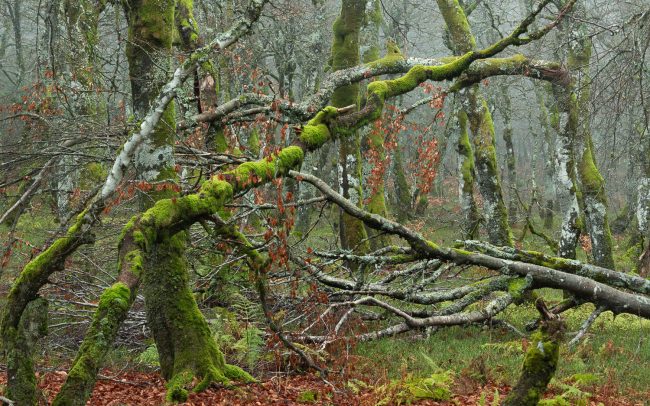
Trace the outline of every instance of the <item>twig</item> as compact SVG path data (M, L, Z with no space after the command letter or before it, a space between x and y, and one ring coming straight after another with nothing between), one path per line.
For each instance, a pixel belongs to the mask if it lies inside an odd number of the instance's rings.
M568 346L571 347L575 346L582 338L586 334L588 330L598 317L598 316L606 310L602 305L594 310L591 314L583 323L580 329L577 333L575 337L568 343Z

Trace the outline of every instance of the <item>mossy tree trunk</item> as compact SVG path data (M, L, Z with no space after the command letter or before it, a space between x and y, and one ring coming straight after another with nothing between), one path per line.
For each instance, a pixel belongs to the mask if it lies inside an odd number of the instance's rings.
M150 248L144 262L142 283L146 306L147 320L157 346L163 376L168 382L167 399L171 401L184 401L188 394L186 387L191 386L196 377L201 382L193 387L195 391L202 390L212 382L227 383L232 379L242 378L246 380L252 379L249 375L237 368L227 365L215 342L190 290L186 262L184 257L187 233L182 232L163 237ZM167 72L157 72L156 68L169 68L172 46L178 37L185 48L192 48L197 42L197 26L194 20L191 0L144 0L131 4L129 11L130 43L135 44L128 51L134 103L136 111L145 111L157 95L167 76ZM177 177L174 168L173 150L175 138L175 114L171 103L149 145L144 145L137 159L140 176L148 181L174 183ZM149 196L155 201L177 195L172 189ZM147 78L143 84L141 78Z
M576 247L581 228L580 223L580 209L578 197L579 191L576 179L576 161L573 141L576 135L578 115L576 99L569 88L561 86L553 86L553 93L556 101L551 116L551 125L557 132L555 151L556 155L556 178L559 185L558 192L558 200L563 211L563 217L558 245L558 256L563 258L576 259Z
M340 14L333 25L333 31L334 37L331 52L330 67L334 71L356 66L360 63L360 32L365 16L366 0L342 0ZM340 189L344 196L360 207L363 203L362 180L362 163L360 145L360 135L356 132L340 142L338 172ZM367 252L369 248L365 226L361 221L341 211L339 227L342 247L360 253ZM335 107L345 107L359 104L359 84L351 84L346 86L339 87L332 95L331 104Z
M119 325L123 321L134 298L141 277L143 286L148 320L158 349L163 375L168 381L168 400L181 401L187 398L187 388L197 377L200 382L194 389L201 390L214 381L224 383L237 378L252 379L249 375L239 369L226 364L190 291L184 253L187 236L185 232L164 234L156 238L146 238L159 232L157 224L149 225L146 232L128 234L136 225L130 222L121 245L123 251L121 263L127 263L127 270L121 273L117 283L103 294L99 309L66 382L55 403L59 405L85 404L93 387L101 361L110 349ZM175 39L180 37L184 44L197 40L190 1L144 0L126 5L130 39L127 51L132 81L133 101L136 114L143 114L160 91L168 72L172 47ZM150 182L173 182L176 177L174 168L173 151L175 136L175 115L173 105L169 104L149 143L143 146L135 160L141 178ZM143 207L156 207L153 203L177 195L171 187L144 198Z
M213 382L227 384L232 380L252 380L251 376L240 369L226 364L223 355L218 348L206 321L199 309L190 288L186 261L184 255L187 237L185 232L180 232L172 236L165 237L154 247L145 260L144 273L142 282L146 305L148 325L151 329L156 342L163 377L168 381L167 401L186 401L188 394L188 387L193 386L193 391L201 391ZM198 385L192 382L199 377Z
M503 85L499 88L503 103L499 110L504 121L503 138L506 148L506 166L507 170L509 187L516 189L518 188L517 182L516 163L516 158L514 150L513 139L512 116L512 108L511 99L508 90L508 86ZM516 195L514 191L510 191L508 199L508 215L511 221L517 216L517 207L518 207Z
M531 337L529 347L525 356L520 377L518 381L503 403L504 406L537 406L557 368L559 356L559 349L565 327L564 322L560 319L548 317L552 316L544 307L546 314L539 330Z
M398 221L402 223L412 219L414 213L411 211L411 195L410 190L404 169L404 164L400 144L398 141L393 156L393 164L392 169L395 189L394 198L392 199L393 209Z
M495 145L495 131L490 112L485 100L479 93L478 85L474 85L469 91L467 109L470 127L472 133L475 159L475 169L480 193L483 198L483 208L485 223L489 241L495 245L512 246L513 242L511 229L510 229L507 210L504 202L498 168Z
M7 372L8 378L7 397L19 405L36 405L38 398L32 358L35 342L47 333L48 315L48 302L40 297L30 302L24 313L18 329L14 331L17 339L7 341L5 350L7 355Z
M545 151L544 166L544 199L545 201L541 215L546 229L552 229L554 218L554 211L556 207L557 195L556 172L556 160L557 155L555 149L556 142L553 136L553 132L549 118L549 112L544 95L549 92L544 90L551 85L543 84L543 88L536 87L535 91L540 111L539 120L542 127Z
M573 85L578 106L578 121L577 136L575 140L576 151L578 180L580 184L584 203L585 223L591 240L593 260L596 264L607 268L614 269L613 250L613 243L607 213L608 207L604 180L598 169L595 159L593 142L590 129L589 108L591 95L590 90L589 65L592 48L591 39L588 35L586 24L583 22L586 14L584 1L578 1L571 13L580 18L570 30L567 63L568 68L575 73L576 81Z
M474 161L474 157L467 127L467 113L462 110L458 112L459 132L459 137L457 147L459 158L459 195L461 211L463 212L463 223L461 227L463 231L463 239L473 239L477 238L480 221L480 217L474 196L474 178L475 174Z
M377 60L381 57L380 53L379 36L383 18L379 0L372 0L365 14L364 24L362 32L362 59L363 63L369 63ZM369 212L380 215L387 218L388 212L385 200L385 173L381 176L374 179L375 184L369 185L366 182L367 204L367 208ZM367 168L365 175L367 176L371 173L373 164L380 164L386 160L386 153L384 145L384 133L376 128L371 128L365 132L366 144L375 162L363 162ZM385 236L378 235L376 231L366 226L366 232L371 239L370 244L373 249L385 246L389 243L389 239Z
M165 82L171 67L172 48L176 29L175 18L176 0L136 0L124 3L125 12L127 17L129 38L126 49L127 58L129 63L129 73L134 114L139 117L144 116ZM135 161L136 169L140 178L149 182L165 182L175 178L173 150L175 138L175 111L173 103L170 103L163 113L163 117L152 136L138 151ZM150 205L157 197L153 196L145 206Z
M650 276L650 157L650 123L646 123L645 127L638 131L641 145L642 159L640 160L642 172L637 188L636 205L635 216L636 214L637 232L640 247L643 251L645 243L645 249L639 259L638 270L639 274L645 277ZM645 117L650 117L650 111L645 111Z
M475 169L480 192L483 197L485 224L490 242L496 245L507 246L512 246L513 242L511 230L508 221L508 215L504 200L499 176L495 145L495 130L490 111L484 98L480 93L478 85L473 85L461 92L461 103L467 115L473 137L475 164ZM449 34L450 45L454 53L459 55L473 50L477 47L466 16L457 0L437 0L438 6L445 21Z

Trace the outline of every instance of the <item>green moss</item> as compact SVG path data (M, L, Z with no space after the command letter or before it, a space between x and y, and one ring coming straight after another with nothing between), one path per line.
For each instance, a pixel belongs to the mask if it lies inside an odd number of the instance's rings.
M441 248L438 245L433 242L429 241L426 242L426 243L428 247L434 250L438 250Z
M385 81L389 89L388 95L390 97L409 92L420 84L428 79L431 68L420 65L416 65L407 72L407 74L397 79Z
M141 276L143 269L143 259L141 250L136 249L129 252L125 255L124 260L130 264L129 269L130 267L130 272L134 275L139 278Z
M157 1L159 0L142 0L137 9L132 8L130 9L133 21L130 25L130 32L135 38L144 40L165 48L170 48L173 42L174 30L175 1L169 0Z
M584 150L582 158L580 161L579 171L584 193L591 193L598 194L602 192L604 180L597 167L596 166L590 147L589 146Z
M66 382L52 404L58 406L78 404L79 399L88 399L93 389L98 371L106 355L111 348L120 325L125 318L135 296L123 282L116 282L101 295L96 313L70 370Z
M229 385L231 380L252 381L252 377L241 369L227 365L213 338L206 321L199 309L189 286L189 278L184 254L187 236L187 232L180 232L171 237L166 237L158 242L146 259L145 271L142 282L149 326L152 330L158 352L162 375L168 382L167 399L171 401L182 401L187 398L188 390L201 391L214 382ZM196 378L200 379L192 389Z
M116 282L113 286L109 288L101 295L99 303L99 308L105 307L108 312L122 313L127 311L130 306L130 289L123 282Z
M522 278L516 278L511 280L508 284L508 292L513 298L516 302L520 302L524 296L525 292L530 286L530 281L525 278L521 277Z
M377 95L381 101L384 101L389 94L389 87L386 81L377 81L370 83L367 87L367 93Z
M396 42L392 40L388 40L386 43L386 54L384 57L377 59L376 57L374 60L369 58L364 60L367 66L372 67L387 67L392 65L396 63L402 62L405 58L401 52ZM376 51L377 58L378 56L378 48Z
M214 151L218 153L224 153L228 151L228 143L225 136L224 126L217 124L210 127L208 137L212 139L211 143L213 144Z
M448 0L444 1L438 1L438 7L444 19L451 38L451 42L454 49L455 53L469 52L475 48L476 43L471 31L468 21L464 12L458 1L459 0Z
M323 145L333 137L329 130L328 125L329 121L338 116L338 109L333 106L327 106L316 114L316 116L307 123L303 128L300 134L300 139L306 146L308 151L312 151L317 149Z
M199 38L198 33L199 32L197 23L193 15L193 0L177 0L175 17L177 22L178 37L179 35L181 42L185 49L192 49L197 47Z
M530 344L524 359L521 376L512 391L506 399L503 405L510 406L536 406L543 395L547 386L554 374L557 367L559 356L559 344L561 340L565 326L561 320L551 320L544 322L540 330L534 333L530 340Z
M219 179L215 177L206 182L203 183L200 190L199 197L207 198L209 196L217 197L218 196L223 196L223 199L227 200L231 199L234 193L233 186L229 183L225 181Z
M314 390L307 390L302 392L297 396L296 401L300 402L301 403L315 403L319 400L320 396L319 392L318 392Z
M285 174L290 170L300 166L304 157L304 152L299 146L290 146L281 150L274 156L254 162L248 162L240 165L231 171L224 173L224 176L233 176L234 190L243 190L252 186L267 182L272 179L281 175Z

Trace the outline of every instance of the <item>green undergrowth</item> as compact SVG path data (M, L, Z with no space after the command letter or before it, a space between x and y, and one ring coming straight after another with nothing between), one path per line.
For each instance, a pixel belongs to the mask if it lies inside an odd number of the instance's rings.
M427 377L441 368L481 383L489 381L513 386L519 374L528 340L508 330L483 326L443 328L433 332L427 337L403 336L388 338L366 343L359 343L355 349L356 355L366 359L375 367L371 374L376 374L378 378L383 374L390 379L397 379L405 373L417 377ZM623 394L629 391L644 391L650 388L650 378L644 365L650 365L650 321L627 315L612 316L612 312L605 312L594 323L585 339L576 347L569 349L565 342L560 351L560 360L556 375L550 386L553 393L572 404L582 404L582 399L590 397L590 390L599 385L612 386ZM537 311L531 304L517 307L511 306L498 318L506 321L523 332L526 324L537 317ZM594 309L593 305L586 305L565 313L569 333L577 331L582 323ZM561 292L546 289L541 292L548 302L561 300ZM563 405L560 399L555 403L544 403ZM567 341L573 336L568 334Z

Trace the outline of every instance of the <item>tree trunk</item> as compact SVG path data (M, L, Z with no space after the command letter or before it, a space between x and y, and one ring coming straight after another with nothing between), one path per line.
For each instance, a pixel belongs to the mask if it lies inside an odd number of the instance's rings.
M155 246L145 262L145 271L143 277L143 290L146 300L147 320L156 342L163 377L168 381L167 401L186 401L188 394L188 387L193 386L194 391L201 391L213 382L227 384L232 380L254 381L249 374L234 366L227 365L213 338L206 321L199 309L190 288L186 262L184 255L187 236L184 231L172 237L165 238ZM194 386L195 378L199 378L200 382Z
M504 406L537 406L556 370L559 357L559 349L565 327L564 322L557 318L550 318L554 315L546 310L545 305L542 314L544 320L539 330L531 338L528 351L525 356L521 374L519 380L503 403Z
M573 143L577 127L577 107L575 99L569 89L559 86L553 86L556 103L553 114L552 127L556 129L558 135L556 139L556 174L559 185L558 192L558 199L564 212L563 217L558 248L558 256L564 258L575 259L577 242L580 234L580 211L578 199L578 186L576 181L575 154Z
M38 339L46 335L48 320L48 302L40 297L29 303L22 317L19 328L15 331L16 339L5 341L7 360L7 372L8 378L7 397L19 405L33 405L38 403L36 380L32 358L33 354L33 347Z
M364 26L362 32L362 44L364 49L362 59L364 64L380 59L379 34L380 28L383 21L380 2L377 0L372 0L371 6L365 14ZM366 192L368 196L367 207L370 212L386 218L388 214L385 199L385 173L382 173L379 177L373 178L373 184L365 183L367 190ZM386 154L384 146L384 133L374 128L370 128L366 133L367 147L374 162L366 162L366 166L383 163L386 159ZM385 246L389 243L389 237L382 235L378 235L376 231L366 227L366 232L370 238L371 249L376 249ZM366 172L367 178L371 172L373 168L371 167Z
M545 156L544 163L544 198L545 202L542 214L545 229L550 230L553 226L555 210L557 205L556 162L557 162L556 141L553 136L553 129L549 120L549 112L544 95L549 92L544 90L551 84L543 84L542 88L536 86L536 95L540 110L539 120L541 124L544 137Z
M495 146L495 130L491 115L485 100L480 93L478 85L473 85L461 92L461 102L468 118L473 138L475 168L480 192L483 198L484 208L485 224L490 242L496 245L507 246L513 246L512 235L508 221L508 214L504 201L498 169ZM476 43L463 10L457 0L437 0L438 5L447 26L449 33L450 44L454 53L459 55L476 49Z
M569 36L568 68L576 73L577 81L573 85L573 90L577 101L578 119L577 137L574 141L576 146L577 169L578 179L580 183L584 205L586 227L591 240L593 257L596 264L607 268L614 269L613 250L613 243L607 213L608 208L605 190L604 180L599 171L595 159L589 121L590 88L589 77L589 65L592 48L592 42L586 31L586 24L579 19L576 26L572 27ZM584 1L578 1L571 13L581 18L586 15Z
M513 140L512 117L511 119L512 112L511 101L507 86L500 86L500 92L502 96L503 105L499 110L503 118L504 122L503 139L506 146L506 165L508 176L508 182L510 188L518 189L516 169L516 158L514 150ZM508 216L512 222L517 216L518 207L516 195L514 191L511 191L508 195Z
M460 127L458 144L457 144L459 156L459 192L460 206L464 219L462 227L463 239L474 239L478 236L478 232L480 221L480 217L474 196L474 178L475 174L474 161L474 157L467 128L467 114L461 110L458 113L459 129Z
M343 0L340 14L333 25L334 37L331 54L331 67L333 71L355 66L360 63L359 36L365 14L366 0ZM355 131L351 136L340 142L338 172L340 189L343 195L361 208L363 197L361 184L362 178L362 164L359 133ZM352 250L358 253L363 253L369 250L366 231L363 223L357 219L341 211L339 227L341 236L342 248ZM337 88L332 96L331 103L334 107L343 107L359 104L359 84L353 84Z
M398 141L393 154L393 169L392 167L395 190L394 197L392 200L394 208L392 211L396 214L397 220L401 223L407 222L413 215L411 208L411 195L409 186L405 175L401 149Z

